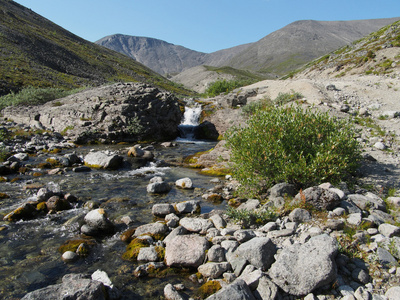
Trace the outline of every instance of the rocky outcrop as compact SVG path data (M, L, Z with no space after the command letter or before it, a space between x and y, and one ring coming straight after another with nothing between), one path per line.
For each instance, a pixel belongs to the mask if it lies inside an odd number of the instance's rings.
M133 142L140 140L164 140L173 139L178 136L178 126L183 115L176 97L169 93L143 83L119 83L87 90L64 98L52 101L40 106L28 107L9 107L3 110L3 116L18 123L22 123L55 131L69 137L76 143L87 143L92 141L111 142L118 142L122 141Z

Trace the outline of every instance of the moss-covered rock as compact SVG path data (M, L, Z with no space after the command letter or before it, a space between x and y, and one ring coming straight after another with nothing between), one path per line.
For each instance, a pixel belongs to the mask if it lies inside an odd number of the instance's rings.
M31 219L35 216L37 212L36 208L33 204L29 203L24 204L5 216L3 220L13 222L21 220L30 219Z
M128 260L136 260L140 250L140 248L147 247L149 246L149 242L147 240L138 238L136 238L132 240L127 247L125 252L122 256L123 259Z

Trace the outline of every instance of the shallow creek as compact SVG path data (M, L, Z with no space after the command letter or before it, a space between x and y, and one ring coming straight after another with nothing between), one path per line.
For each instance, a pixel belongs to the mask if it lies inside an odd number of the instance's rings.
M99 269L105 271L122 295L122 299L159 299L163 297L163 289L166 283L183 283L189 289L197 287L188 280L188 275L197 272L191 269L190 273L171 275L162 279L146 277L137 279L132 273L139 263L122 260L121 256L125 252L126 244L120 240L121 233L129 228L155 221L150 209L156 203L172 203L195 199L201 200L201 194L214 185L210 181L212 177L199 174L196 170L176 166L164 167L151 163L141 168L135 168L134 164L115 171L94 170L86 173L77 173L69 171L62 175L44 175L39 177L19 176L20 180L13 183L0 183L0 192L8 194L10 198L0 200L0 294L2 299L19 299L28 292L60 282L63 275L70 273L83 273L90 274ZM68 264L62 261L58 249L65 241L80 237L79 227L88 210L82 207L86 201L96 201L105 209L110 220L117 224L117 231L114 235L99 239L86 258ZM35 184L75 195L80 200L74 209L32 220L9 223L2 221L3 216L27 201L35 199L37 189L25 189L28 184ZM211 149L215 142L195 142L179 139L177 147L167 148L156 146L154 151L157 161L180 162L184 156ZM146 189L149 179L156 175L162 175L167 182L174 182L178 179L188 177L192 179L195 190L184 190L174 188L166 195L148 195ZM83 155L92 149L98 151L105 149L125 153L128 145L122 146L98 146L82 147L75 149L78 155ZM225 202L218 205L201 201L202 213L225 207ZM127 226L120 219L125 216L129 216L133 222ZM29 163L34 164L40 161L41 157L31 157ZM124 158L128 163L129 159L125 154Z

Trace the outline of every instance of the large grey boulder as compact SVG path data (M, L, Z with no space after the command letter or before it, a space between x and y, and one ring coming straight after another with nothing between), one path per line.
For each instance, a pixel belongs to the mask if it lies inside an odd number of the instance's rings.
M336 265L334 259L338 249L336 240L325 234L311 238L306 244L294 244L283 249L276 261L269 270L269 274L273 282L286 292L296 296L305 296L317 288L328 284L336 279Z
M109 299L109 296L107 290L101 281L94 280L87 278L83 275L79 274L67 274L62 278L62 283L46 287L29 293L25 295L22 299L25 300L35 300L40 299L45 300L62 299L66 299L64 295L68 295L68 300L79 300L77 299L96 300Z
M180 124L183 115L177 98L172 94L143 83L117 83L112 85L107 85L86 90L67 97L49 102L43 105L30 107L24 106L18 106L10 107L3 113L4 117L11 119L18 123L31 124L39 123L43 128L63 133L75 142L81 144L93 141L118 142L122 141L133 142L140 140L172 140L179 135L178 125Z
M248 286L243 279L237 279L236 280L227 286L223 288L216 293L205 299L209 300L255 300L255 299Z
M274 260L274 256L276 252L276 247L272 241L268 238L264 237L256 237L240 245L239 246L234 253L234 256L246 260L251 264L257 268L261 268L262 270L266 270L270 267Z
M89 167L93 168L106 169L117 169L122 166L123 161L122 157L114 153L110 153L102 151L98 151L94 152L89 152L84 158L84 164Z
M206 253L206 251L209 247L207 239L201 236L194 234L192 235L179 235L169 241L166 246L165 255L165 262L167 266L174 267L199 267L203 263Z

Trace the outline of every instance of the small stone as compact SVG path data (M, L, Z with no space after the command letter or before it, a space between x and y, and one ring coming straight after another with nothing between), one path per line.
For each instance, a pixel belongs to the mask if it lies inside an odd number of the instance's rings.
M71 262L75 261L78 257L78 256L75 252L71 251L67 251L65 252L64 252L62 256L62 260L66 262Z
M193 184L190 178L184 178L177 180L175 183L176 186L183 189L191 189L193 188Z
M374 144L373 147L379 150L384 150L388 147L382 142L378 142Z

